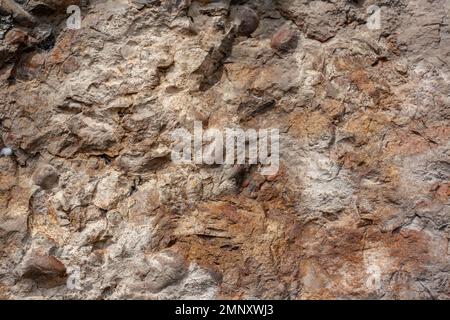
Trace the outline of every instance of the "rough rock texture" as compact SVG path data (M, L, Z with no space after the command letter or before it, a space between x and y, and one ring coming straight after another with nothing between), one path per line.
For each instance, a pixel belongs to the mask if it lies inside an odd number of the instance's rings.
M343 0L321 1L297 0L201 1L143 0L91 1L82 5L82 30L67 30L65 9L56 1L16 1L39 22L33 26L0 10L0 148L10 147L14 154L0 157L0 298L102 299L227 298L318 299L331 298L450 299L450 0ZM173 164L170 158L173 130L180 127L191 128L196 120L211 128L279 128L282 164L277 176L261 176L256 165L239 167ZM374 3L381 8L381 30L370 30L366 25L368 7ZM245 25L237 23L232 12L248 12L238 17Z

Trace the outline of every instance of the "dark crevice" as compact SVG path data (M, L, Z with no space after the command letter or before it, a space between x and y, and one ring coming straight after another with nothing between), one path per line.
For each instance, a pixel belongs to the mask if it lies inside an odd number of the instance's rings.
M236 32L233 27L224 37L219 46L210 49L209 53L200 66L193 74L201 76L200 85L199 87L200 91L206 91L212 87L219 82L222 76L224 69L224 64L225 60L229 57L232 51L235 38L236 38Z

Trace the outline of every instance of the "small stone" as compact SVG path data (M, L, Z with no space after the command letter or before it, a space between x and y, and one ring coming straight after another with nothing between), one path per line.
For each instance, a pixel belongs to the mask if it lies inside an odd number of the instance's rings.
M43 189L50 189L57 184L59 178L58 174L56 170L53 166L49 165L44 165L37 169L37 170L33 176L33 183L39 186Z
M76 58L71 56L64 62L63 67L63 71L67 74L73 73L74 72L79 69L79 65L77 60Z
M5 42L10 45L16 45L25 44L27 43L28 35L23 31L19 29L15 28L6 33Z
M286 26L281 28L278 32L276 32L272 38L271 43L271 47L276 50L283 51L288 51L288 50L296 48L298 43L298 38L296 33L290 28Z
M254 10L246 6L242 6L237 8L234 14L235 18L235 22L237 26L237 31L238 35L243 36L249 36L258 28L259 24L259 19L258 15Z
M127 44L120 48L120 52L121 56L125 59L129 59L135 56L136 56L137 50L136 51L136 46L131 45Z

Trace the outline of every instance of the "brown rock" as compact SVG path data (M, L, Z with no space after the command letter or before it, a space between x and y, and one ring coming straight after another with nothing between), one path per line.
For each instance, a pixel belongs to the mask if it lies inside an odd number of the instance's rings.
M382 7L382 30L368 30L366 6L362 1L288 1L232 0L198 1L178 12L174 5L190 1L138 1L153 6L141 11L131 8L124 13L104 0L92 1L90 10L83 10L83 32L67 31L64 24L65 11L50 10L50 0L27 0L24 7L49 25L34 29L23 47L24 36L15 32L7 36L12 45L0 40L0 61L5 64L0 72L0 147L11 146L15 154L0 158L0 296L12 299L51 298L106 299L449 299L450 164L448 154L450 108L448 59L450 52L445 1L392 1ZM205 128L275 129L280 131L280 171L272 176L260 175L261 164L226 165L176 164L170 158L173 131L183 126L186 138L190 137L194 120L202 120ZM302 44L293 55L283 54L294 49L301 30ZM10 21L0 18L0 30L11 30ZM185 32L192 21L199 34ZM114 0L124 9L130 1ZM264 13L259 27L256 12ZM250 40L239 36L258 35Z
M237 26L237 31L238 35L243 36L249 36L258 28L259 24L259 16L254 10L250 8L245 6L240 6L235 11L235 22Z
M79 69L79 65L77 60L76 58L71 56L64 62L63 67L63 71L67 74L73 73L74 72Z
M276 50L283 51L288 51L288 50L296 48L296 47L298 43L298 37L296 33L290 28L288 26L284 26L286 27L283 27L278 31L274 34L271 40L271 47Z

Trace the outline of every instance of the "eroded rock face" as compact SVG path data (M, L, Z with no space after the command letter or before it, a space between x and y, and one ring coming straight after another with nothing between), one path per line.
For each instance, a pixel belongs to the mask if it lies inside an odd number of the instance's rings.
M0 19L0 149L9 148L11 152L0 157L0 298L151 299L201 299L224 298L321 299L337 298L450 299L450 38L448 1L309 1L305 0L277 1L89 1L39 1L20 7L39 21L34 26L4 14ZM280 132L280 171L267 177L261 174L258 165L175 164L171 161L172 133L178 128L192 129L195 121L202 121L205 128L277 128ZM82 29L67 30L65 4L82 4ZM366 25L368 6L377 5L381 8L381 29L371 29ZM236 25L236 12L242 21Z

